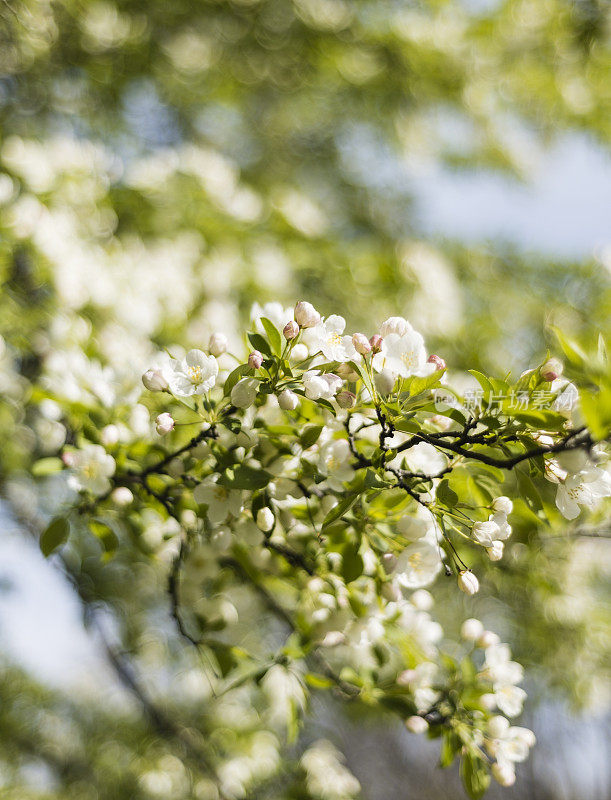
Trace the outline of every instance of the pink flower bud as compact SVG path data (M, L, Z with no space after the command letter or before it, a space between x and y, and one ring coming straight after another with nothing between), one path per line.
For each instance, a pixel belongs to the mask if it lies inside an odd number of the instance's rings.
M352 392L346 391L342 391L336 396L336 400L341 409L349 409L354 407L356 403L356 396Z
M76 463L76 459L75 455L73 451L64 451L61 455L61 459L66 467L74 467Z
M360 333L355 333L352 338L352 342L354 347L356 351L362 355L366 355L372 351L372 347L370 342L364 334Z
M260 368L263 362L264 358L260 351L256 350L250 353L248 359L248 363L249 367L256 370Z
M294 339L298 336L299 332L299 326L297 322L290 320L285 326L283 330L283 334L286 340L290 340Z
M540 369L540 376L546 381L550 382L555 380L561 376L563 372L563 364L558 358L550 358Z
M295 305L294 316L295 320L300 327L305 328L312 327L318 324L320 320L320 315L310 303L305 301L300 301Z
M409 717L405 722L405 725L408 730L413 733L420 734L424 733L428 730L429 726L425 719L419 716L414 715Z
M163 412L157 416L156 421L155 419L156 430L159 435L165 435L171 432L174 428L175 422L171 415L167 412Z
M382 344L383 338L378 334L374 334L369 341L371 347L371 351L375 354L381 351Z
M439 356L435 354L431 354L426 361L435 365L437 370L441 370L446 369L446 363L444 359Z

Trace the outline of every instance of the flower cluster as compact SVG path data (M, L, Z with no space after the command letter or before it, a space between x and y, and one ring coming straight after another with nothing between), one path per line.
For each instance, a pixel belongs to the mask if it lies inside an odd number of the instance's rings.
M226 334L214 332L204 350L171 348L152 357L141 379L145 390L137 404L148 416L138 435L124 432L119 423L105 425L98 438L73 435L61 451L71 487L82 494L68 520L108 506L129 526L133 509L154 510L170 527L156 526L159 545L172 549L170 588L173 615L186 639L219 655L218 630L231 642L244 616L239 594L250 591L287 628L289 637L272 663L262 664L260 655L226 645L221 663L228 677L255 674L268 707L264 719L274 733L299 725L312 684L398 712L409 731L443 737L445 760L461 757L467 789L473 794L493 776L504 786L514 782L514 764L526 757L533 734L509 724L523 706L522 669L496 635L472 617L462 625L463 644L447 648L445 631L432 614L434 598L430 590L440 575L454 576L458 589L474 596L512 537L515 505L521 503L511 471L524 462L558 485L557 508L569 519L582 504L592 509L611 493L607 453L575 419L550 409L534 419L508 404L491 414L466 408L465 397L451 387L444 358L426 351L423 337L403 317L390 317L374 333L346 332L346 321L339 315L324 317L305 300L291 310L274 303L252 307L248 352L233 352ZM519 376L517 382L494 381L498 392L553 390L561 368L550 364ZM310 749L300 763L315 794L318 767L331 761L331 752L324 743ZM339 762L333 768L337 784L357 792L355 781ZM65 541L65 530L46 535L45 549L50 552ZM108 550L118 538L94 528ZM434 402L434 393L442 386L448 403ZM253 660L250 673L240 662Z

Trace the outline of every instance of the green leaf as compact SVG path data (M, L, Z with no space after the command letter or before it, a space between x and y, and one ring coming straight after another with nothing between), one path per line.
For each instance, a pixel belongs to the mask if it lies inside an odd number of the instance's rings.
M479 800L485 793L490 783L490 775L487 768L482 760L471 754L467 753L461 760L460 773L466 792L472 800Z
M436 386L439 382L445 370L438 370L430 375L423 377L412 377L406 385L406 388L409 393L410 397L414 397Z
M568 337L558 328L554 326L550 326L550 329L556 337L564 354L570 363L579 367L587 360L587 356L579 345L574 341Z
M363 560L358 551L358 547L357 543L347 542L341 549L342 558L341 573L346 583L353 581L361 575L364 567Z
M460 739L453 731L445 730L443 734L440 757L440 765L443 769L449 767L453 762L462 745Z
M271 356L272 354L269 344L265 338L261 334L257 333L248 333L248 339L250 343L254 349L260 351L263 355Z
M235 368L228 376L225 382L224 389L224 395L225 397L229 396L232 390L239 380L246 374L252 371L248 364L242 364Z
M59 547L67 541L69 535L70 529L69 523L67 519L63 517L58 517L51 521L50 523L40 536L39 545L44 556L47 557Z
M454 490L450 488L448 479L443 479L440 483L437 489L436 498L446 505L449 509L453 507L458 503L458 496Z
M307 426L303 431L300 437L301 446L306 449L313 445L319 438L323 428L323 426L315 425Z
M32 474L36 477L44 477L61 471L64 467L64 465L61 459L56 457L49 457L43 458L35 462L32 468Z
M358 497L358 494L352 494L345 497L333 508L328 512L323 521L321 532L325 532L323 531L334 522L342 517L352 506Z
M476 370L467 370L477 380L484 392L486 396L494 393L493 385L489 379L482 373Z
M280 333L270 320L261 316L260 320L266 332L272 350L276 355L280 356L282 352L282 338Z
M110 554L116 552L119 546L119 538L108 522L101 519L92 519L89 523L89 528L94 535L100 542L105 553Z
M227 470L226 474L219 479L219 483L229 489L246 490L252 490L264 488L271 481L273 476L268 472L262 469L251 467L247 465L240 465L233 471Z
M326 689L331 688L335 685L332 680L331 680L325 676L309 672L305 674L305 680L312 688L319 689Z

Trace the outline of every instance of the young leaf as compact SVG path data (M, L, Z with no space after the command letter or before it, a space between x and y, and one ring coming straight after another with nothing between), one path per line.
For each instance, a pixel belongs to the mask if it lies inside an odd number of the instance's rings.
M273 352L277 355L280 356L282 352L282 338L280 333L270 320L264 317L261 317L261 324L263 325Z
M472 800L480 800L486 791L490 783L490 775L487 768L481 759L474 756L469 752L461 759L460 772L464 787L467 793Z
M306 449L313 445L319 438L323 428L323 426L311 425L313 426L307 426L303 431L300 437L301 446Z
M334 522L339 519L352 507L358 496L357 494L353 494L347 496L328 512L323 521L321 532L325 532L323 531Z
M70 531L68 520L62 517L58 517L51 521L51 522L43 532L40 537L39 544L41 551L46 558L59 547L67 541Z

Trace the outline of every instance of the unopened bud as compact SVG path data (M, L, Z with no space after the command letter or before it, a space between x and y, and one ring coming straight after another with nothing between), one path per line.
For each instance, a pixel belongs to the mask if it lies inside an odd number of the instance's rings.
M486 649L490 647L493 647L500 643L500 637L495 633L491 631L486 630L477 638L477 646L483 649Z
M396 683L400 686L405 687L410 687L414 681L418 678L418 673L413 669L407 669L398 674L396 679Z
M320 320L320 315L310 303L305 301L301 301L296 304L294 312L294 318L298 325L303 328L308 328L317 325Z
M162 372L160 369L148 369L142 376L142 381L146 389L153 391L164 391L168 389L169 385Z
M495 715L490 718L488 722L488 734L491 738L496 739L503 738L510 726L509 720L505 716L499 715Z
M231 403L238 408L246 409L253 405L256 399L258 389L259 385L259 381L253 377L245 377L236 383L231 392Z
M411 604L417 609L421 611L428 611L433 607L434 603L433 596L425 589L419 589L412 594L410 598Z
M283 330L283 334L286 340L289 341L296 338L299 333L299 326L296 322L291 320L284 326Z
M356 351L362 355L366 355L371 352L372 348L371 344L369 340L364 334L360 333L355 333L352 338L352 342L354 347Z
M385 369L376 374L374 379L376 388L381 395L387 395L391 393L396 383L396 375L389 370Z
M226 352L228 344L227 337L222 333L216 332L211 335L209 342L209 350L210 354L216 357Z
M381 351L383 339L379 334L375 334L371 336L369 341L371 348L371 352L375 354Z
M336 400L339 406L344 409L349 409L354 407L356 403L356 395L351 392L347 391L342 391L336 396Z
M550 382L555 380L561 376L563 372L563 363L558 359L554 357L545 362L540 369L540 376L546 381Z
M294 344L289 356L290 360L294 363L298 363L308 358L309 353L308 349L306 345L302 343Z
M468 570L463 570L459 572L458 579L458 585L461 591L469 595L473 595L477 593L479 589L479 581L472 571Z
M261 366L264 359L260 351L256 350L249 354L248 360L248 364L251 369L258 370Z
M435 365L437 371L446 369L446 363L444 359L439 356L435 354L431 354L426 361Z
M397 558L394 554L389 552L382 555L382 565L387 575L393 572L396 566L397 562Z
M103 428L100 432L100 440L104 446L111 446L117 444L119 440L120 436L120 432L118 427L113 424L109 424Z
M167 434L171 432L174 428L175 422L171 415L167 412L163 412L156 417L155 424L157 433L162 436Z
M278 403L281 409L286 410L295 410L299 403L299 399L297 394L288 389L284 389L278 396Z
M257 512L256 519L257 527L264 532L268 532L271 531L275 523L275 518L273 513L268 506L262 508Z
M115 505L120 506L126 506L132 503L134 498L131 491L128 487L120 486L115 488L111 494L110 498Z
M477 641L484 631L483 623L479 620L474 618L469 618L462 623L461 630L461 637L467 641L471 641L473 642Z
M336 369L336 373L345 380L352 382L358 380L359 376L352 368L348 363L340 363Z
M428 730L429 726L426 720L419 716L414 715L406 719L405 724L407 730L413 733L420 734L424 733Z
M501 786L506 787L512 786L515 782L516 778L515 772L511 763L506 761L496 762L492 765L491 770L492 774L495 779Z

